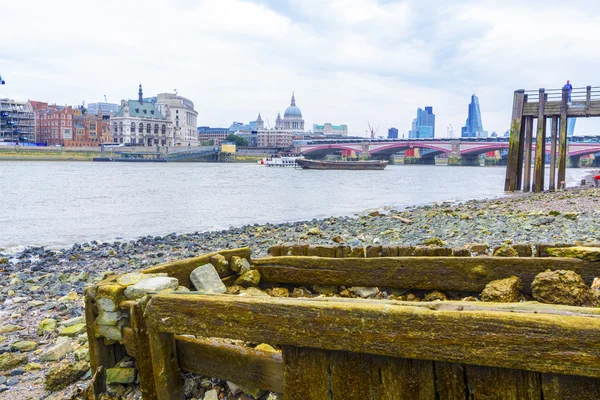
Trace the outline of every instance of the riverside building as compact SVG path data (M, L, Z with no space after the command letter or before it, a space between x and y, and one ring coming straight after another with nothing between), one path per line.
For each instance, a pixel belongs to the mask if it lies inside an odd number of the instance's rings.
M190 100L177 94L167 93L161 93L156 96L155 107L164 115L170 115L171 124L173 129L174 146L197 146L199 142L197 127L197 118L198 114L194 108L194 103Z
M139 146L175 146L172 123L169 107L164 107L166 115L162 114L153 103L144 101L143 97L142 84L139 85L138 100L122 100L120 108L117 113L112 116L110 120L114 141L118 143Z
M347 125L333 125L330 123L325 123L322 125L313 124L313 134L317 135L332 136L348 136L348 129Z
M0 99L0 141L17 142L27 142L36 140L35 117L32 106L28 103L5 99Z
M73 110L71 106L66 106L48 105L48 103L36 102L32 102L36 104L34 109L35 117L35 125L37 141L46 143L51 146L54 145L65 145L65 141L73 140L74 129Z

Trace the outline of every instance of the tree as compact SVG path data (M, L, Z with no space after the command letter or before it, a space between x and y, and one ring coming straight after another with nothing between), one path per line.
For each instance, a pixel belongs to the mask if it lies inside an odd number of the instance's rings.
M226 141L230 141L235 143L237 148L238 147L247 147L248 145L248 141L247 139L234 134L231 134L226 137Z

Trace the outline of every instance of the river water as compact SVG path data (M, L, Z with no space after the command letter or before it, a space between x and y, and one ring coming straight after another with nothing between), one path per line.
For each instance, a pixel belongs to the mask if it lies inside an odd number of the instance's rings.
M390 165L383 171L328 171L270 168L253 164L181 163L131 163L49 162L8 161L0 163L0 248L22 245L65 246L92 240L106 241L132 239L147 235L160 235L212 230L257 223L294 221L333 216L351 215L373 209L401 208L438 202L503 197L505 167L465 167ZM567 185L574 186L587 171L582 169L567 169Z

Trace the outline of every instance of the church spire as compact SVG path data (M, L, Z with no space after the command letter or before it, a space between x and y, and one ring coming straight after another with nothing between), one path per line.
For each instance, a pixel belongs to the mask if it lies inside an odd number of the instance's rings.
M138 96L138 100L140 104L143 104L143 95L142 86L140 82Z
M294 93L293 91L291 101L291 106L296 106L295 98Z

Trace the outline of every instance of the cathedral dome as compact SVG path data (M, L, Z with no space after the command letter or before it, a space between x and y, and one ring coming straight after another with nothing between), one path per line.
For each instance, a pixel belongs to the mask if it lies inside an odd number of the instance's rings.
M286 109L284 114L284 118L288 117L297 118L302 118L302 114L300 109L296 106L294 94L293 93L291 101L291 105Z

